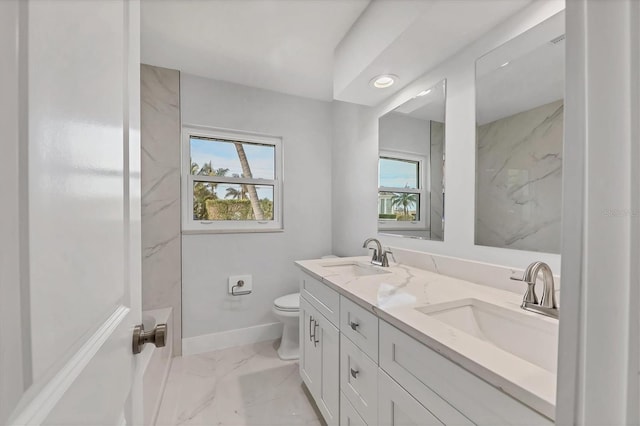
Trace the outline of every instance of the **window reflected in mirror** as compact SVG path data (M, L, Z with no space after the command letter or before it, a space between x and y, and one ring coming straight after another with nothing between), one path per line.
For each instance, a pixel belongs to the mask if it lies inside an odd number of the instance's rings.
M383 152L379 158L378 213L379 224L380 228L419 227L424 226L424 221L420 214L421 209L420 203L425 201L423 179L421 178L423 166L425 159L414 155L399 153Z

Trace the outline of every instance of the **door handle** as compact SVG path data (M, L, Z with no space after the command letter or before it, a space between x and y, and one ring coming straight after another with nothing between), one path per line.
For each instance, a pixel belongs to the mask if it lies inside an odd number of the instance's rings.
M319 325L319 324L315 319L314 322L314 328L313 339L314 347L318 345L316 344L319 343L319 339L317 337L316 331Z
M359 371L357 370L353 370L355 369L351 368L350 371L351 376L355 379L359 373Z
M359 323L351 321L349 324L352 329L352 330L357 331L357 329L359 325Z
M312 325L313 317L311 316L309 316L309 338L312 343L315 337L313 334L312 329Z
M132 342L132 349L134 354L137 354L141 352L143 347L146 343L152 343L157 347L163 347L166 345L167 333L167 324L157 324L152 331L145 332L143 324L141 324L134 327Z

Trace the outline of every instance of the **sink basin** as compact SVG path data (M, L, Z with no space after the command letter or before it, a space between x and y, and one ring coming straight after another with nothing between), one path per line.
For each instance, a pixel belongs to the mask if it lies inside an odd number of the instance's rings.
M351 262L350 263L326 264L322 266L329 271L337 274L341 274L355 276L364 276L386 274L390 272L368 265L360 263L355 263Z
M555 374L557 370L558 322L505 308L497 305L476 299L462 299L456 301L416 308L420 312L446 324L466 334L490 344Z

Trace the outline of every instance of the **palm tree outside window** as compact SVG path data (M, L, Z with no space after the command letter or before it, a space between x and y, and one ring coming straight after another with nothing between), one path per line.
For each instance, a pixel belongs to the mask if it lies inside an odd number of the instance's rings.
M281 138L206 128L186 128L183 132L183 213L183 229L187 231L220 231L224 232L237 231L241 232L277 229L282 229L281 207L282 179Z

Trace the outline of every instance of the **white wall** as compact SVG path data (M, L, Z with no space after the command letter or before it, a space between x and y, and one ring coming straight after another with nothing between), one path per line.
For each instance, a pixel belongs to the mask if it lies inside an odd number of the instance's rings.
M557 274L560 266L560 255L474 246L475 194L475 60L479 57L563 9L565 1L554 0L536 2L465 49L409 85L396 95L374 108L337 104L335 113L335 133L333 160L334 174L334 212L333 245L335 253L343 255L362 254L361 243L366 238L377 234L375 217L376 195L377 120L380 116L402 104L422 89L431 87L443 79L447 78L446 123L446 193L444 242L407 239L398 237L381 236L382 241L387 245L449 255L520 268L526 267L533 260L547 261ZM341 205L350 207L342 210Z
M284 160L284 231L271 233L183 235L183 336L186 338L277 322L271 311L274 298L298 290L297 269L292 262L296 260L320 257L331 252L331 104L223 82L182 74L181 81L182 125L200 125L254 132L283 137ZM227 293L227 277L236 274L253 274L253 295L234 297ZM374 198L373 215L376 211Z
M19 112L25 108L25 87L24 58L24 40L19 40L26 30L24 13L20 16L20 0L0 1L0 53L3 59L0 63L0 103L0 127L3 131L3 136L0 140L0 192L3 198L0 208L0 339L2 343L0 363L0 424L4 424L26 388L31 384L29 354L28 338L28 322L22 323L21 318L28 318L27 294L21 294L21 288L28 291L28 283L21 268L21 258L25 249L24 220L28 213L25 209L24 176L26 176L26 146L25 133L26 119L21 123ZM19 55L22 51L22 65Z
M379 123L380 130L379 135L379 149L384 150L399 151L412 153L424 156L426 161L429 161L430 141L430 121L412 117L401 113L393 112L380 118Z
M334 254L342 256L361 254L366 251L361 247L367 237L376 236L378 219L377 206L378 147L377 142L378 116L372 108L343 102L335 101L333 105L332 193L333 213L332 243Z

